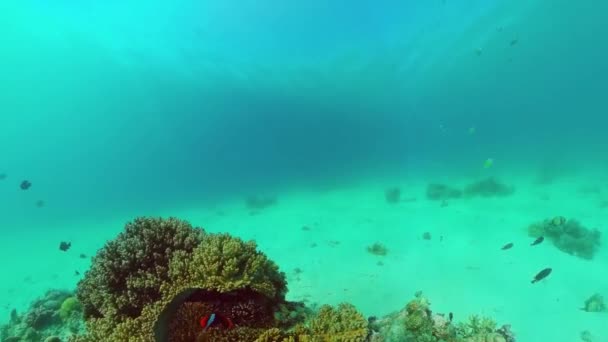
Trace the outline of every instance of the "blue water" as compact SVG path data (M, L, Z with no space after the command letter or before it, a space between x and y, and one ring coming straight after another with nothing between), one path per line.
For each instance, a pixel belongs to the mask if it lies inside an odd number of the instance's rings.
M399 174L466 176L477 171L487 158L493 158L503 174L526 172L532 174L548 165L562 171L586 171L603 174L608 170L606 81L608 74L608 28L605 24L608 1L487 1L475 0L385 1L380 4L367 1L315 0L297 3L270 0L260 1L67 1L22 0L0 3L0 174L7 174L0 182L0 233L10 234L10 229L32 229L92 218L107 218L153 214L194 203L212 203L253 193L275 193L289 188L333 188L357 180ZM23 179L33 183L27 192L18 188ZM37 200L45 201L44 211L34 206Z

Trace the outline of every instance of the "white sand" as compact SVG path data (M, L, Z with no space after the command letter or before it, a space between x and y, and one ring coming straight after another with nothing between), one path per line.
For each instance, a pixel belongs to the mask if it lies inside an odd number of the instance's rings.
M289 279L289 299L334 304L344 301L352 302L367 315L382 315L401 308L420 289L431 301L436 312L453 312L458 321L472 314L490 315L499 322L512 324L519 341L579 341L581 331L588 330L599 341L608 341L608 332L604 327L608 314L583 312L580 308L586 298L597 292L608 297L608 249L604 246L592 262L562 253L548 241L534 247L529 246L532 240L525 232L530 223L558 215L578 219L587 227L607 229L608 208L600 208L600 202L608 199L608 188L604 186L600 192L579 190L593 182L582 183L573 179L562 179L559 183L543 186L518 182L516 194L507 198L458 200L449 202L447 208L425 198L426 181L387 182L321 193L294 193L281 195L277 205L252 216L241 200L211 208L191 208L180 212L160 213L185 219L212 232L228 232L246 239L256 239L261 250L278 263ZM79 278L73 272L86 270L89 261L78 257L79 252L90 255L121 230L124 222L133 217L124 217L111 222L92 224L85 222L64 227L36 227L37 233L23 231L2 237L3 280L0 284L0 316L3 323L7 319L11 308L24 309L30 301L49 288L73 288ZM383 189L394 184L402 187L402 198L417 198L394 205L386 203ZM385 244L390 251L384 258L366 253L366 247L376 241ZM536 284L529 283L534 275L544 267L553 267L553 273L545 280ZM74 244L68 254L57 251L58 236ZM516 244L511 250L503 251L500 247L509 242ZM433 236L430 241L421 238L426 230Z

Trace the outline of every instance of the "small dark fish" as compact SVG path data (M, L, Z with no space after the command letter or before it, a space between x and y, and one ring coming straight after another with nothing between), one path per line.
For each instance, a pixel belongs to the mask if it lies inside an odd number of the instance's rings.
M544 237L542 236L538 237L531 245L532 246L537 245L543 242L544 241Z
M20 185L20 188L23 190L27 190L31 187L32 183L27 180L23 180Z
M80 273L77 269L74 274L75 276L79 276L80 274Z
M531 283L535 283L545 278L550 274L551 274L552 270L551 268L545 268L538 273L531 282Z
M511 46L515 46L518 42L518 39L516 38L514 39L512 39L510 43Z
M452 322L453 320L453 313L451 312L449 312L448 319L449 317L449 322Z
M504 250L507 250L512 248L514 245L513 243L509 243L505 245L500 249Z
M59 246L59 249L64 252L70 249L71 245L71 243L69 242L62 241Z
M86 254L82 253L78 256L80 257L78 258L85 259L87 258Z

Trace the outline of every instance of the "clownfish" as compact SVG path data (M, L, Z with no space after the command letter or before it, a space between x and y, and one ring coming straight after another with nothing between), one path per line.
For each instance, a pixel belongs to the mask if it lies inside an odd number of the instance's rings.
M220 327L226 329L230 329L234 328L234 324L231 319L222 315L215 313L211 313L200 318L200 324L203 329L204 330L213 326Z

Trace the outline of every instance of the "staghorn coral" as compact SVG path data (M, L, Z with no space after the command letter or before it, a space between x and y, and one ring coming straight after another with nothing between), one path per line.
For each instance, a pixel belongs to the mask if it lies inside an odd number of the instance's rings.
M535 237L543 236L547 238L560 250L566 253L586 259L592 259L597 251L601 244L601 232L596 229L592 230L584 227L577 220L566 220L563 216L558 216L554 218L531 224L528 228L528 236Z
M153 303L161 298L160 285L168 281L169 262L176 252L191 253L194 248L199 245L204 234L201 229L193 228L189 223L173 218L167 219L142 217L126 224L125 229L117 238L107 243L92 260L92 265L78 285L77 297L83 305L85 319L91 318L114 317L119 321L140 316L142 310L145 305Z

